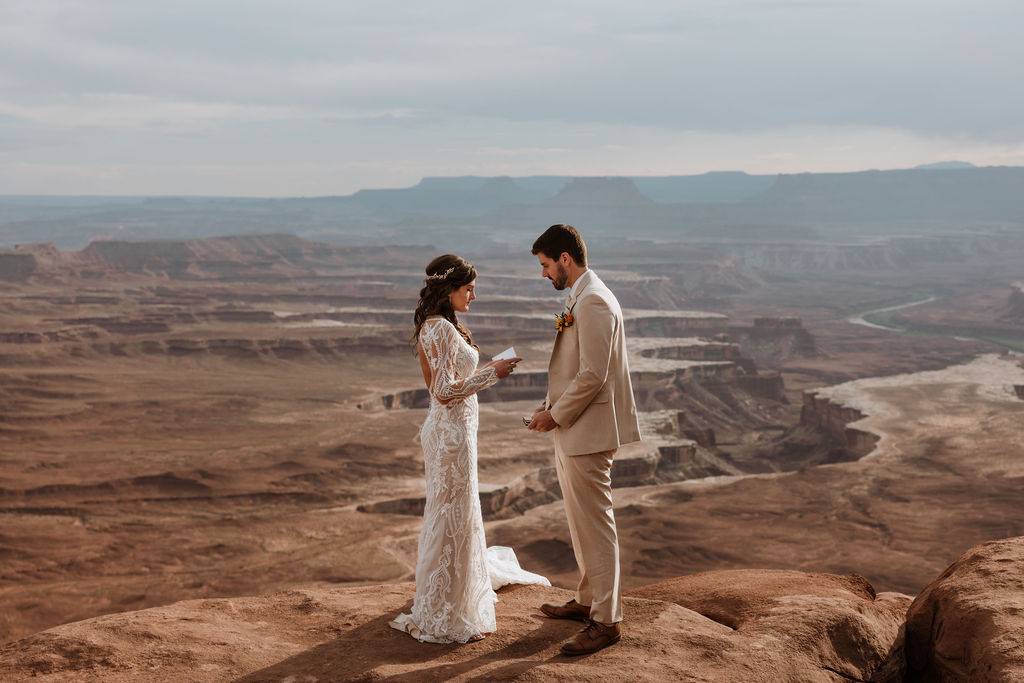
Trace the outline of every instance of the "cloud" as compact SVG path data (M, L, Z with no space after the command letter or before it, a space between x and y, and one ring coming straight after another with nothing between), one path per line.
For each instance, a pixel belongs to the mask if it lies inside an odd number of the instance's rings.
M76 194L151 195L313 196L347 194L363 188L412 186L425 176L490 175L662 175L695 174L716 170L741 170L761 174L860 170L870 168L907 168L919 163L964 158L980 164L1023 164L1024 145L1005 146L968 139L937 139L898 129L815 127L798 127L753 133L660 130L642 126L594 125L582 130L575 126L552 124L540 127L527 123L509 125L500 137L491 134L487 126L470 122L459 131L369 127L360 129L357 137L327 138L328 122L303 126L283 122L235 132L234 136L184 138L159 144L129 136L97 139L92 147L80 147L75 162L65 162L62 155L39 155L39 161L0 164L0 186L9 194L39 193L41 188L72 188Z
M405 169L449 169L454 159L508 170L509 159L555 158L539 150L560 150L566 167L585 169L588 163L619 163L609 152L642 137L629 154L647 156L649 167L664 168L654 139L672 147L682 140L747 140L752 153L745 159L730 155L730 167L755 169L766 158L804 160L809 171L821 157L796 143L792 130L812 131L824 143L859 129L858 145L888 141L896 130L908 148L930 153L964 146L1012 161L1024 138L1024 91L1015 87L1024 46L1016 37L1024 7L1008 0L863 1L695 0L685 3L645 0L629 3L523 0L517 3L297 0L279 4L254 0L179 0L173 3L143 3L124 0L6 0L0 8L0 117L0 163L83 164L102 157L100 145L119 163L172 160L226 169L243 158L248 163L326 163L325 154L345 154L354 163L407 159L395 168L395 183L405 179ZM722 158L706 145L691 143L705 156L680 155L706 169L722 168ZM769 138L796 145L775 155L762 151ZM179 145L182 138L202 138L203 145ZM257 150L274 157L254 159Z
M167 101L148 96L124 94L97 95L91 94L73 98L52 99L45 103L23 103L15 101L0 101L0 111L5 112L8 120L15 120L55 129L113 129L125 131L163 127L168 133L209 128L211 124L227 121L231 122L288 118L301 114L297 109L284 107L254 107L221 102Z

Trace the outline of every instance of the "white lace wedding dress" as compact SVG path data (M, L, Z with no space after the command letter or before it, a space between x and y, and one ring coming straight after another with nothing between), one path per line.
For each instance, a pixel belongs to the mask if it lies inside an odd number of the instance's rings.
M390 625L423 641L437 643L464 642L496 629L494 604L497 600L494 590L508 583L548 583L546 578L520 569L512 550L504 547L486 548L478 489L477 462L478 403L476 393L499 381L492 366L475 373L479 356L450 322L442 318L426 320L418 338L431 370L430 407L420 434L427 488L423 524L419 538L415 596L411 613L399 615Z

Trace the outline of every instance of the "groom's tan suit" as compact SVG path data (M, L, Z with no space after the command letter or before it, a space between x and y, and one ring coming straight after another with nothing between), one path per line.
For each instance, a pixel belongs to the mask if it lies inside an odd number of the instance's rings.
M590 619L607 624L622 620L618 543L612 504L610 475L613 455L619 446L641 439L629 374L621 309L615 297L592 271L587 270L580 277L567 303L567 310L573 315L573 324L557 333L549 365L547 407L558 426L554 433L556 465L574 549L581 576L576 595L577 603L591 606Z

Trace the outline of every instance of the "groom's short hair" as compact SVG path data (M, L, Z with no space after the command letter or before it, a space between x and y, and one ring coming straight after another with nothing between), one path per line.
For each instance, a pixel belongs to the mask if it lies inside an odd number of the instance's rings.
M587 262L586 246L580 234L573 226L565 224L556 224L551 226L539 237L534 242L532 248L532 255L542 253L549 258L557 260L563 252L568 253L577 265L585 267Z

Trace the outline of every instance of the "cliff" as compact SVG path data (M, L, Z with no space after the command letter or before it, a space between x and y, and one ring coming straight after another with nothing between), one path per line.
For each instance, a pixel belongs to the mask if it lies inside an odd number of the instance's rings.
M581 627L577 622L544 619L537 609L542 602L565 602L573 593L555 587L509 586L498 591L497 631L482 641L463 645L420 644L386 624L412 602L414 583L351 587L310 586L259 597L194 600L133 612L110 615L48 629L0 649L0 678L7 680L120 682L141 680L180 681L359 681L399 678L406 681L479 680L574 681L578 680L809 681L864 680L900 667L899 631L909 597L893 593L876 594L864 578L772 570L739 570L693 575L638 589L625 597L623 641L593 656L572 659L559 655L558 646Z
M819 396L813 391L804 393L800 424L809 426L828 434L852 456L858 458L873 452L880 436L865 429L860 429L850 426L866 417L860 410L843 404L834 402L828 396Z
M575 659L560 655L557 647L580 627L576 622L545 619L536 608L543 602L564 602L573 596L569 589L510 585L498 590L497 631L480 642L463 645L424 645L389 627L388 621L411 605L414 583L354 586L312 585L258 597L191 600L145 610L113 614L51 628L0 648L0 680L117 682L128 681L362 681L398 678L404 681L469 680L573 681L577 680L771 682L1020 680L1024 673L1024 615L1017 606L1024 586L1024 536L979 545L967 552L914 599L898 593L878 593L864 577L769 569L712 571L675 578L627 591L624 602L624 634L621 642L594 655Z

